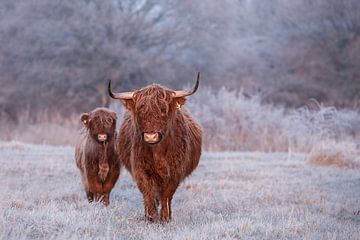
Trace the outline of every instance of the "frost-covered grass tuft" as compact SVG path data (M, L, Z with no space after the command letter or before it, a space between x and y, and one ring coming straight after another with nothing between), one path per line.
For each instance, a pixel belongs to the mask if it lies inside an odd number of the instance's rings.
M323 142L318 144L314 146L308 155L307 161L311 164L322 166L338 167L343 168L360 168L360 159L359 154L358 147L355 143L351 142L342 142L338 143L333 141Z
M112 193L110 207L106 208L100 204L88 204L82 189L79 173L73 159L74 151L73 147L53 147L42 145L32 145L15 142L1 142L0 147L0 239L200 239L357 239L360 234L360 201L360 184L358 170L346 168L324 168L305 163L306 155L299 154L254 152L250 153L229 152L217 153L204 152L199 166L192 175L183 182L174 196L173 205L173 221L166 225L149 225L145 223L141 196L128 173L124 170Z

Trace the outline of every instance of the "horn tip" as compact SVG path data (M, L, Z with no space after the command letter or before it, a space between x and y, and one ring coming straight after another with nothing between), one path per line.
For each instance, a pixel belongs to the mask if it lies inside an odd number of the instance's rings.
M193 92L194 94L196 92L199 86L200 75L200 71L198 71L196 83L194 87Z
M115 98L115 97L111 90L111 80L108 80L108 91L109 95L111 98Z

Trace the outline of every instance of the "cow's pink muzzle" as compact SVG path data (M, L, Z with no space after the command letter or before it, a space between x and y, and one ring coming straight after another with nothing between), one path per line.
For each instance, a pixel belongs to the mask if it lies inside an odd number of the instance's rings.
M143 140L147 143L154 144L160 142L161 138L161 134L159 132L151 133L145 133L147 132L143 133Z

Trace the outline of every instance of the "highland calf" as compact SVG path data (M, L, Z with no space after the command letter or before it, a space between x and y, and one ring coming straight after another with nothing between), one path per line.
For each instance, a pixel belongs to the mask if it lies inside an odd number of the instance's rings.
M160 221L167 222L171 220L171 202L174 194L181 181L185 179L198 165L201 153L202 131L201 127L190 114L186 109L180 107L185 104L185 97L195 93L199 83L199 73L196 84L191 92L183 91L174 91L156 84L150 85L139 90L132 92L119 93L115 94L111 92L111 84L109 81L109 95L113 98L123 100L124 104L128 111L124 117L123 122L120 128L119 135L117 142L120 160L131 174L143 196L145 211L145 216L148 222L158 222L158 211L157 207L159 200L161 204Z
M80 169L82 181L88 201L91 202L95 199L97 201L102 201L107 207L109 204L110 193L118 178L120 173L120 164L117 153L115 150L116 126L116 114L113 112L105 108L98 108L88 113L82 113L81 120L84 125L84 129L76 146L75 153L76 166Z

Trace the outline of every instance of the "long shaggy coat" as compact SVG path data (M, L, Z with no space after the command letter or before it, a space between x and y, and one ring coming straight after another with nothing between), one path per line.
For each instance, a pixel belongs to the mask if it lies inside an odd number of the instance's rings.
M84 125L84 128L75 149L75 156L76 164L80 171L84 188L88 201L91 202L94 200L99 201L103 201L106 206L110 204L110 193L115 184L118 179L120 172L120 163L118 159L117 151L115 151L116 125L116 114L113 112L105 108L97 108L91 112L82 114L81 119Z
M157 202L161 202L160 220L167 223L171 218L171 201L175 192L181 181L189 175L198 165L201 153L202 129L198 122L194 119L186 109L180 108L185 102L185 97L174 97L174 91L165 88L159 85L151 85L134 92L133 98L129 100L125 100L124 104L129 111L125 115L122 123L120 127L118 143L119 156L126 169L130 172L143 196L146 219L151 222L156 222L158 219ZM150 144L144 141L144 133L155 133L159 133L161 138L159 142L155 144Z

